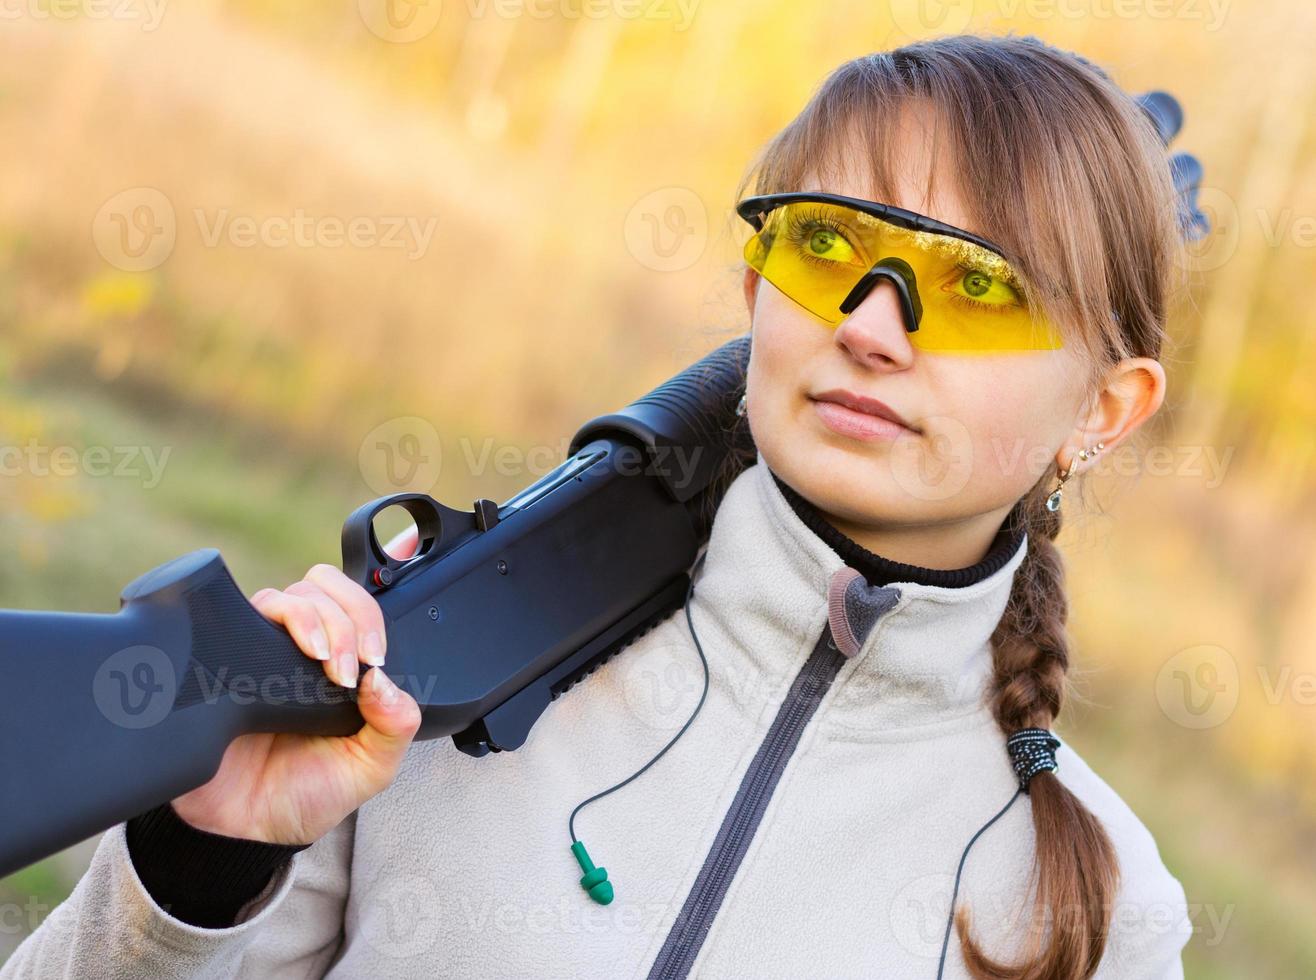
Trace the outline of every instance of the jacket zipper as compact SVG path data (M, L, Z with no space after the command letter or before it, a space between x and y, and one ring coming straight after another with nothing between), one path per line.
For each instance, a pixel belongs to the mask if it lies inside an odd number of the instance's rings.
M696 879L648 975L647 980L684 980L696 959L731 882L754 835L782 773L804 730L847 658L837 649L828 623L793 682L748 769Z

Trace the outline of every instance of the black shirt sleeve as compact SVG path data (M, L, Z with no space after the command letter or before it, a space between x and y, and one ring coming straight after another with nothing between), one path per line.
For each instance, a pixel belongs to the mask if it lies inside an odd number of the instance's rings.
M127 846L136 873L155 902L177 919L203 928L224 928L234 925L240 909L264 889L274 873L296 853L312 845L281 845L220 835L195 828L179 817L169 802L126 821Z

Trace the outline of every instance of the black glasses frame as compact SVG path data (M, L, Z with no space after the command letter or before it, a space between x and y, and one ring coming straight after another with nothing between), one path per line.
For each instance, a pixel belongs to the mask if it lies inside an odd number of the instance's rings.
M992 241L976 234L919 213L887 204L823 192L784 192L745 198L736 205L736 213L758 231L762 230L764 215L782 205L799 202L829 203L854 209L907 229L950 236L978 245L1009 261L1003 249Z

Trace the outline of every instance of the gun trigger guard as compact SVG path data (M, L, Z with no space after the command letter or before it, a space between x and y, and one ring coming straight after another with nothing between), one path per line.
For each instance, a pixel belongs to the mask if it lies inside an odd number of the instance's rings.
M344 573L372 593L382 591L394 583L403 569L424 561L440 551L445 531L450 538L461 532L463 519L468 525L473 522L472 516L444 506L425 493L402 493L379 498L362 505L349 516L343 525L341 541ZM391 506L399 506L406 510L416 523L418 534L417 549L411 558L399 559L389 556L380 543L374 529L374 517Z

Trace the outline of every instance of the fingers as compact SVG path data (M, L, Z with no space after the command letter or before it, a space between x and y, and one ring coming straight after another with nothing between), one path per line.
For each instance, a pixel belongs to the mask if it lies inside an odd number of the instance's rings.
M356 704L366 724L352 738L356 743L366 764L366 771L372 795L391 783L402 760L420 725L421 712L414 698L395 684L381 668L366 670Z
M359 672L357 630L348 613L332 598L317 586L304 579L289 586L284 593L306 600L311 603L327 636L330 655L325 664L327 676L336 683L348 687L356 687Z
M304 578L284 590L262 589L251 598L252 604L266 617L284 626L305 653L325 663L325 670L330 680L345 687L356 687L362 663L372 666L383 665L387 643L383 614L374 598L362 587L332 565L320 564L312 567Z
M384 547L385 552L390 556L397 559L405 559L413 556L418 544L418 526L413 524L390 540Z
M308 599L273 589L261 589L251 597L251 604L266 618L286 629L303 652L317 660L328 661L331 656L327 634L315 606Z
M383 614L376 600L361 585L349 578L338 568L325 564L317 564L307 573L306 580L318 586L344 610L355 627L357 658L366 666L382 666L386 651L386 635Z

